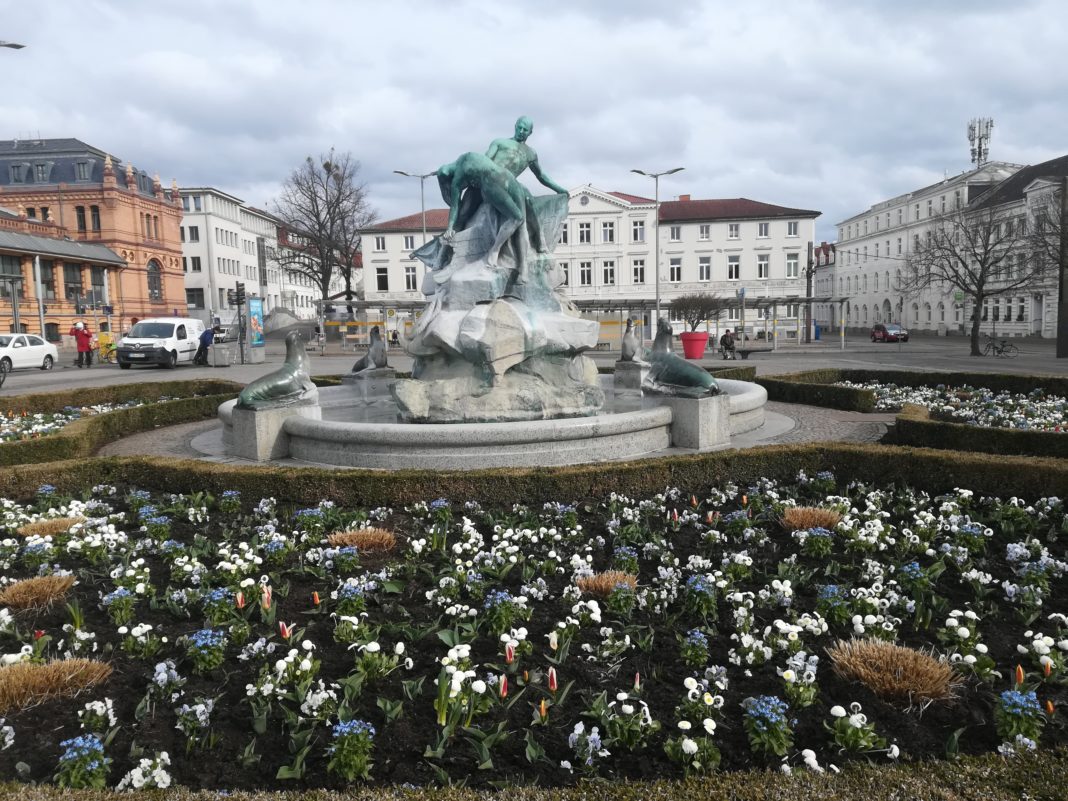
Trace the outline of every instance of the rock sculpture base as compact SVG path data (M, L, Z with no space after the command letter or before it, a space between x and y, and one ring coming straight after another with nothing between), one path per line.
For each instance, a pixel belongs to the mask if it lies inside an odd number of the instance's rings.
M355 373L346 374L341 377L341 382L343 386L351 387L359 398L366 402L373 402L391 399L391 390L396 381L396 371L391 366L383 368L371 368Z
M268 461L283 458L289 455L289 439L283 430L284 421L291 417L298 416L314 420L320 420L322 411L316 400L311 403L302 403L281 407L256 410L239 408L233 408L232 419L231 452L236 456L254 461Z

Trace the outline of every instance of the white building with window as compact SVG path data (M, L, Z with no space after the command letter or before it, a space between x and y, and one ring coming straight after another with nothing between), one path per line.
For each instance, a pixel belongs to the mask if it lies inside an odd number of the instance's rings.
M673 297L702 291L733 299L743 287L747 297L805 298L804 266L808 245L814 239L817 211L788 208L742 198L697 200L683 194L679 199L660 203L660 284L662 304L666 309ZM569 213L553 253L557 284L575 301L618 301L623 310L628 302L650 302L656 294L656 261L654 252L656 208L654 200L618 192L606 192L587 185L570 191ZM421 290L425 267L410 255L422 242L422 214L415 214L373 226L363 232L364 287L366 300L388 310L390 303L423 301ZM445 208L426 211L427 238L444 231L449 213ZM798 308L782 308L779 317L798 316ZM645 322L648 327L651 315L645 314Z
M908 329L941 334L967 333L973 311L968 298L950 284L937 284L920 291L905 294L899 287L909 254L919 246L930 226L938 224L939 215L952 212L964 203L978 209L994 203L1019 224L1028 224L1028 210L1034 200L1052 185L1049 179L1064 175L1068 167L1068 156L1030 167L994 161L928 186L882 201L838 224L835 264L817 270L817 295L830 295L846 301L841 307L847 329L866 334L875 323L898 322ZM1057 288L1052 276L1047 284L989 299L979 312L983 330L1007 336L1037 335L1051 338L1056 335ZM839 303L815 305L816 322L837 327ZM1028 256L1021 249L1013 258L1022 260Z

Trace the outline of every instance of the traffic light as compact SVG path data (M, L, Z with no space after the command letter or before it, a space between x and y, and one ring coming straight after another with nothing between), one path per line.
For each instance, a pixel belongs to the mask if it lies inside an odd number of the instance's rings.
M236 285L236 293L237 305L244 305L246 301L246 295L245 284L239 281Z
M236 291L232 289L227 289L227 302L229 306L237 306L237 296Z

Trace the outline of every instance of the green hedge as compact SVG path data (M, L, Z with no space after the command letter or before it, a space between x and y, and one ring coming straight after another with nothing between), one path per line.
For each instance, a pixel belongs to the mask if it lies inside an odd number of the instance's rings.
M58 413L69 407L77 407L138 401L147 402L156 401L163 397L182 398L223 394L236 395L242 390L243 384L221 379L199 379L194 380L124 384L99 387L83 387L55 392L0 397L0 412Z
M846 371L838 369L823 369L768 377L759 377L754 380L768 391L768 400L792 403L799 403L849 411L869 412L874 409L876 395L873 391L834 386L835 382L845 379Z
M57 432L40 438L10 442L0 445L0 465L14 465L52 462L90 456L105 444L129 435L159 427L214 417L220 403L235 396L233 391L148 404L85 417L73 422Z
M341 793L322 790L294 790L283 793L238 791L225 794L235 801L498 801L677 801L840 801L847 798L868 801L903 801L908 798L929 801L1063 801L1064 780L1068 773L1068 752L1060 749L1008 759L995 755L895 764L848 764L841 773L814 774L799 766L790 776L775 770L720 773L698 780L624 783L607 781L585 782L573 787L549 788L526 786L482 791L459 787L369 788L355 785ZM132 795L108 790L67 792L51 786L0 785L0 794L23 801L57 801L74 798L83 801L122 801ZM162 801L214 801L220 797L218 791L171 788L165 791L139 791L136 797Z
M964 486L980 493L1032 497L1063 494L1068 482L1068 460L999 456L922 448L825 442L667 457L630 462L585 465L562 468L498 469L466 472L346 470L294 467L272 467L146 457L109 457L0 468L0 486L9 498L28 498L43 483L53 484L62 492L77 493L102 481L175 492L239 490L249 501L271 495L285 502L309 505L324 499L351 506L399 506L440 496L456 501L474 500L493 505L591 499L599 501L612 492L645 498L673 484L697 493L729 481L749 484L765 476L791 480L802 470L809 474L828 469L841 478L881 484L906 484L937 493Z
M931 419L929 408L907 403L902 412L898 415L890 437L895 444L1006 455L1022 455L1068 459L1068 434L1044 431L1032 431L989 427L979 428L973 425Z

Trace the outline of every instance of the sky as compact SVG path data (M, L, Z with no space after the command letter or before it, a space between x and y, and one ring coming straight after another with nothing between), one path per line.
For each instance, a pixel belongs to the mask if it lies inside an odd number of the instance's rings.
M0 49L0 139L75 137L181 186L214 186L259 207L268 207L286 176L307 158L335 149L353 154L379 221L419 212L419 181L392 174L394 169L424 174L468 151L483 151L494 138L511 136L515 117L526 113L536 122L530 141L545 172L564 187L592 186L652 197L652 181L629 171L686 168L660 181L661 199L744 197L785 206L820 210L816 238L834 241L836 223L878 202L969 169L968 122L975 117L994 118L990 159L1029 165L1068 153L1068 73L1062 58L1068 35L1068 5L1061 0L797 0L751 3L685 0L470 0L183 0L55 0L47 4L0 0L0 40L26 44L25 50ZM428 180L427 207L442 207L435 181Z

